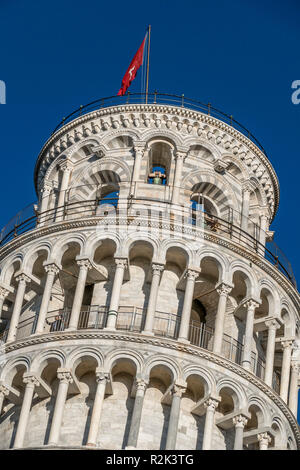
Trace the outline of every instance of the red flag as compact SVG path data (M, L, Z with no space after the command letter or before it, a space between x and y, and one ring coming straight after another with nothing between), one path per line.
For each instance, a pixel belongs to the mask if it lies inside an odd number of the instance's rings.
M127 70L122 80L122 84L120 89L117 95L124 95L129 87L131 83L135 78L138 70L142 64L143 62L143 57L145 42L147 34L146 34L144 39L140 47L136 53Z

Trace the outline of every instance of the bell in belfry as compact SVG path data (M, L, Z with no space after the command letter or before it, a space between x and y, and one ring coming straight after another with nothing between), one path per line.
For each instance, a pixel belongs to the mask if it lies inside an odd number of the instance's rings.
M159 171L155 171L155 172L149 174L149 178L153 179L153 184L157 185L161 185L165 182L164 181L166 178L165 174Z

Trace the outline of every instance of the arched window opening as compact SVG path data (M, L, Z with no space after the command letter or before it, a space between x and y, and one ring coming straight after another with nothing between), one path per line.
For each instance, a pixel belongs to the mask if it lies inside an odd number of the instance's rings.
M155 142L149 147L148 158L148 175L147 182L150 184L160 185L164 185L168 184L169 177L172 158L172 151L170 146L164 142Z
M101 197L101 198L99 201L99 206L104 205L108 205L112 206L117 207L118 203L119 195L119 191L112 191L105 195Z
M99 202L99 206L101 206L104 204L109 204L112 206L117 207L118 203L119 195L119 191L112 191L101 198Z
M205 323L206 321L206 310L202 303L199 299L194 299L192 303L191 320L192 322Z
M212 331L206 329L205 325L206 321L206 310L202 302L198 299L194 299L192 303L190 324L189 341L193 344L197 345L201 347L207 348L210 336L210 332L212 335Z
M98 193L97 196L97 206L96 215L106 216L106 215L115 213L118 206L119 198L119 191L116 187L112 186L111 186L105 190L104 191L102 187Z
M192 195L190 200L192 213L192 222L195 226L196 220L199 216L203 216L204 229L205 227L213 231L217 231L219 224L217 217L218 212L213 202L201 193L196 193Z

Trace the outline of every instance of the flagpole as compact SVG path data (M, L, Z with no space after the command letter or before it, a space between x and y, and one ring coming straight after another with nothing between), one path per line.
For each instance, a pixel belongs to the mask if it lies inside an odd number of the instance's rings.
M147 64L146 81L146 91L145 102L147 105L148 99L148 94L149 76L149 66L150 48L150 43L151 29L151 25L149 25L148 28L148 39L147 56Z

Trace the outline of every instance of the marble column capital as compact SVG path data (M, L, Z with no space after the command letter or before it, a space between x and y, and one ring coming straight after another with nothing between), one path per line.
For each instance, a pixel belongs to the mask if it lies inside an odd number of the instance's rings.
M33 374L29 373L25 373L23 376L23 383L34 388L35 386L39 386L40 384L40 383L37 377Z
M186 386L181 384L173 384L171 391L172 396L180 397L181 399L182 395L186 392Z
M77 265L78 265L80 269L90 270L92 268L92 264L90 260L87 258L79 258L81 259L76 259Z
M68 369L59 368L57 371L57 377L61 383L64 383L69 384L74 382L71 371L67 370Z
M57 275L60 271L61 268L55 263L54 262L52 263L47 263L43 264L45 272L48 273L54 273L52 274Z
M138 156L142 158L145 152L146 148L146 143L144 142L134 142L134 148L135 156Z
M269 433L267 432L263 432L265 433L259 433L257 436L259 442L264 445L268 446L271 442L271 437Z
M224 282L221 282L217 287L216 289L219 295L222 296L226 296L226 298L231 291L233 287L232 285Z
M152 274L159 274L164 271L165 266L164 264L156 263L152 263L151 268L152 270Z
M184 161L187 156L187 151L183 151L177 150L175 153L175 157L176 161L179 160L180 160Z
M208 397L205 401L204 403L204 407L208 410L215 411L219 404L221 400L217 398L212 397Z
M186 272L184 277L188 280L191 280L195 281L198 276L199 276L200 272L199 270L191 268L187 268Z
M73 168L73 165L71 161L67 159L63 161L62 161L60 165L60 169L64 172L71 172Z
M234 423L235 427L239 427L244 428L246 425L248 421L248 418L245 416L241 414L236 416L233 419L233 425Z
M146 379L138 378L140 379L136 379L135 384L135 386L137 391L139 390L145 392L146 389L148 385L148 381L144 380Z
M278 330L276 329L280 328L281 324L279 320L280 319L273 318L265 321L265 324L269 330Z
M116 267L123 267L121 268L126 269L128 266L128 262L127 258L115 258L115 261Z
M285 339L281 340L281 345L283 350L288 349L292 349L293 346L295 342L295 340L291 339Z
M102 383L107 384L105 383L109 381L109 373L106 373L102 371L96 371L96 381L99 385L99 383Z
M53 184L51 182L45 181L42 188L41 189L41 193L44 197L45 195L45 193L47 193L46 195L49 195L53 188Z
M30 277L26 274L25 273L21 273L19 274L15 277L15 278L17 282L22 282L27 283L31 282L31 281Z
M250 310L254 310L259 307L260 303L256 300L252 298L248 298L244 304L245 307Z

